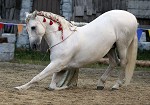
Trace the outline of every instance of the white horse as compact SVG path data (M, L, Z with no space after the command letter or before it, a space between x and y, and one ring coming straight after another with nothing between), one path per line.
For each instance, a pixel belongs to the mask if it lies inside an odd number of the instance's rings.
M136 33L138 25L137 21L134 15L126 11L120 10L113 10L103 14L88 24L82 27L77 27L67 21L62 17L55 14L49 12L45 12L41 11L42 12L35 11L31 14L26 14L27 29L29 36L30 44L32 48L36 48L41 42L42 37L45 38L50 48L51 52L50 58L51 62L44 70L37 75L29 82L21 86L15 88L19 90L25 90L31 87L35 83L45 78L51 74L53 74L52 80L50 86L53 90L58 90L67 88L67 86L59 87L56 86L55 74L66 68L79 68L87 64L92 63L98 61L107 54L109 58L110 62L109 66L105 72L99 80L98 83L97 89L103 89L107 78L109 74L114 68L116 66L120 64L121 68L118 79L112 88L113 89L117 89L124 84L126 86L129 84L132 77L135 66L136 59L137 53L137 35ZM116 54L116 48L118 52L118 56ZM125 83L124 81L125 78Z

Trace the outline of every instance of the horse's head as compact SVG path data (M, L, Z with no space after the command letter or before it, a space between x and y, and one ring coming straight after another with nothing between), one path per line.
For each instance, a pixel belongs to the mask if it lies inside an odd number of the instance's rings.
M50 12L46 12L42 11L38 12L39 11L34 11L32 14L26 13L26 17L27 29L29 35L30 45L32 49L36 49L40 44L43 36L46 34L51 34L51 36L56 40L56 39L60 40L64 40L63 34L64 30L65 27L65 30L70 29L68 30L72 30L72 26L75 29L73 25L67 21L62 17L58 15L54 14ZM57 35L56 35L56 31L57 33L58 31ZM59 42L61 41L56 41L58 42ZM53 34L55 34L55 35L52 35Z
M37 16L37 11L35 11L31 14L30 14L26 12L26 25L27 31L29 35L29 39L31 48L34 49L38 49L40 45L43 35L44 37L45 32L46 28L45 30L45 25L40 22L41 19L39 19L43 17Z

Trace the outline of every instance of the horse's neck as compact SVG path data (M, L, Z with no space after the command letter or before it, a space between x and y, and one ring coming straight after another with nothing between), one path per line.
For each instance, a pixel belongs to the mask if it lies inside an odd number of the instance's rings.
M64 41L72 32L69 28L68 29L64 29L63 32L63 33L60 31L55 31L47 30L45 36L44 37L46 41L50 48L55 45L59 43ZM62 38L63 36L63 40Z
M58 28L59 26L60 25L54 22L52 23L54 24L50 25L49 24L47 20L45 24L46 24L46 32L44 36L45 40L46 40L48 45L49 45L49 47L53 46L59 43L64 41L75 29L76 31L76 26L74 26L70 24L67 22L60 23L64 25L62 27L63 29L59 31Z

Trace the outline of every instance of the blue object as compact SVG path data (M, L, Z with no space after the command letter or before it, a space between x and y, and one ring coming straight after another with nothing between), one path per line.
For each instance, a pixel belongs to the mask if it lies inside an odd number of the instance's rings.
M137 31L138 42L140 40L143 30L143 29L138 28Z

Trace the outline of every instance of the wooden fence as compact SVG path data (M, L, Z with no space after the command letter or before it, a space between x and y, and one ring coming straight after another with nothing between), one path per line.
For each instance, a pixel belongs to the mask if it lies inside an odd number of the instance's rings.
M36 10L43 11L47 11L52 12L59 15L60 13L60 0L33 0L33 4L32 11Z
M6 21L9 22L7 21L12 22L13 21L14 22L18 21L20 16L21 4L22 0L0 0L0 17L4 20L0 20L6 22ZM4 26L4 28L3 32L8 33L15 33L17 29L16 27L10 27Z
M139 21L140 25L150 25L150 0L73 0L73 16L71 20L79 22L89 22L93 20L100 15L105 12L110 10L117 9L126 10L132 13L138 18L138 23Z
M127 10L127 5L126 7L127 0L73 0L73 15L72 19L73 21L82 22L89 22L93 20L101 14L107 11L114 9L118 9Z

